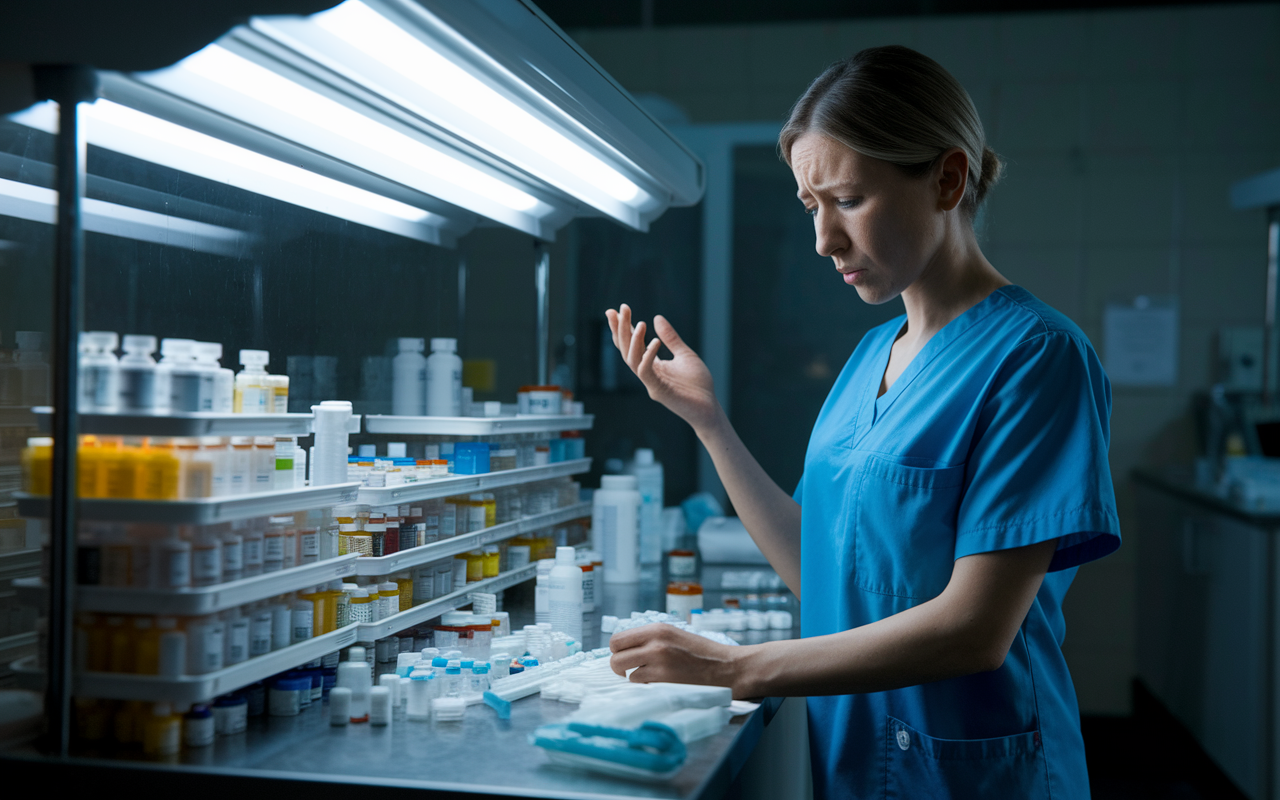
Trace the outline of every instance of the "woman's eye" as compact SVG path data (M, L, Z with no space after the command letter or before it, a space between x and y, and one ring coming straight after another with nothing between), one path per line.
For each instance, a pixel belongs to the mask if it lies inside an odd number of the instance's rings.
M861 203L861 198L853 198L851 199L844 199L837 201L837 205L842 209L850 209L855 207Z
M804 213L812 217L817 215L818 210L816 207L814 208L807 208L804 209Z

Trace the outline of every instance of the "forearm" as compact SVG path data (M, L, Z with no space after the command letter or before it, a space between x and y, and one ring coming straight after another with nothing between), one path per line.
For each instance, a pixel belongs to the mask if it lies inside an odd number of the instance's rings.
M763 554L796 597L801 597L800 566L800 506L772 480L747 449L721 409L717 408L713 420L694 429L710 454L716 469L737 514Z
M884 691L966 675L997 668L999 664L989 640L977 626L962 625L930 602L877 622L831 635L734 648L738 652L732 668L735 697L836 695Z
M997 669L1001 666L1033 602L1056 549L1056 539L1028 546L968 556L956 560L948 586L935 598L875 622L831 635L731 649L727 674L737 697L847 694L883 691Z

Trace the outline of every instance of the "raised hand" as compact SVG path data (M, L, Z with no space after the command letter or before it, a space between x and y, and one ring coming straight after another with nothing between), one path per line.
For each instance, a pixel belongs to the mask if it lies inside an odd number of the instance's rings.
M704 362L680 337L672 325L661 315L654 317L655 338L645 343L646 323L642 321L632 327L630 306L622 304L618 310L609 309L605 312L613 335L613 340L630 369L638 376L646 388L651 399L658 401L699 431L715 422L721 410L715 396L713 379ZM661 344L666 345L674 357L666 360L657 358Z

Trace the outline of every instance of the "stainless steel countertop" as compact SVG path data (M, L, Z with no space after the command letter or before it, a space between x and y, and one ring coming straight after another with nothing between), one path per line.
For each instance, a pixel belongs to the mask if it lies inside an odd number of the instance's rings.
M510 720L500 720L486 705L471 706L461 723L394 721L384 728L366 724L330 727L327 704L313 706L296 717L262 717L251 719L246 733L218 738L210 748L187 749L170 763L144 762L148 771L254 778L331 782L350 786L417 789L431 792L551 798L673 798L691 800L721 796L756 745L765 724L781 703L770 699L755 713L734 718L720 734L689 744L686 765L671 780L647 783L552 766L543 750L528 743L528 735L540 725L563 718L578 706L532 697L514 702ZM656 575L647 575L647 580L635 587L607 587L603 606L584 620L584 645L599 646L601 615L655 607L662 596ZM123 755L81 750L72 761L83 767L117 768L144 765L138 752ZM736 634L744 644L799 635L797 630ZM510 608L515 626L528 623L529 609ZM34 752L15 752L4 755L30 758Z

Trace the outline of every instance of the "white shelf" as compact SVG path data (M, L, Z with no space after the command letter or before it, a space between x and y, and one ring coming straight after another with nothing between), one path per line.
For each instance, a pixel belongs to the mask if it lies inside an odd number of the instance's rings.
M215 672L166 679L158 676L89 672L76 674L73 680L73 692L76 696L108 699L189 704L205 701L298 666L350 645L356 641L357 623ZM43 674L37 669L35 656L13 662L11 668L24 688L43 688Z
M591 458L583 458L533 467L520 468L476 475L459 475L388 487L360 487L358 503L370 505L402 504L420 500L445 497L584 473L590 470Z
M332 506L355 502L360 485L357 481L323 486L240 495L190 500L168 500L164 501L85 498L78 500L80 519L99 521L160 523L165 524L212 524ZM47 518L49 511L49 497L17 493L19 515L30 518Z
M506 434L557 432L573 430L588 430L593 427L594 415L526 415L491 417L451 417L367 415L364 421L365 432L375 434L397 434L479 436Z
M323 584L340 577L355 574L356 553L230 582L202 587L163 590L119 587L85 586L77 587L75 605L77 611L128 614L155 614L193 616L213 613L293 591ZM39 577L14 581L19 601L40 608L44 606L46 589Z
M468 594L475 592L495 593L536 577L536 561L524 566L481 581L470 583L449 594L432 600L376 622L359 624L359 642L375 641L439 616L469 603Z
M546 513L496 525L482 530L442 540L385 556L359 558L355 565L355 574L363 576L381 576L466 552L497 542L576 519L591 516L592 503L582 502Z
M167 414L79 413L79 433L86 434L145 436L225 436L284 435L306 436L311 434L313 415L308 413L251 414L197 412ZM37 407L32 410L42 432L47 433L51 430L53 411L52 407ZM358 433L360 429L361 415L354 415L348 426L349 433Z

